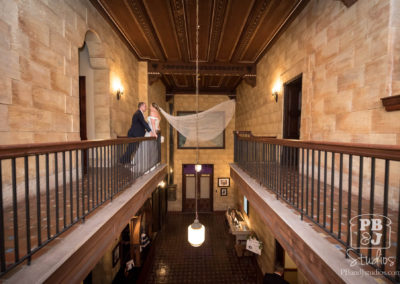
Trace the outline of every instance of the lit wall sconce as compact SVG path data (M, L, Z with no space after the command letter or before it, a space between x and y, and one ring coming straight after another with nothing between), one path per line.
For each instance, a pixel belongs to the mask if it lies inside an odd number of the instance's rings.
M272 97L274 98L275 102L278 102L278 97L280 89L281 84L278 80L277 84L276 82L272 90Z
M114 91L116 95L117 100L120 100L122 96L124 93L124 89L119 79L117 78L118 79L114 79L113 86Z
M276 91L272 93L272 97L273 97L276 103L278 100L278 91L277 93Z
M166 181L161 181L158 185L159 187L164 188L165 188L166 183L164 182Z
M118 90L117 88L116 94L117 100L121 100L120 99L122 96L124 92L124 90L121 86Z

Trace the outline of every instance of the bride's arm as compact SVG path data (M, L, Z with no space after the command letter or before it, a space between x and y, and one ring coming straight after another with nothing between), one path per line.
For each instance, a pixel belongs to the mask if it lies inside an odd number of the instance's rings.
M152 136L157 137L156 131L155 128L156 126L155 119L150 118L151 123L152 127Z

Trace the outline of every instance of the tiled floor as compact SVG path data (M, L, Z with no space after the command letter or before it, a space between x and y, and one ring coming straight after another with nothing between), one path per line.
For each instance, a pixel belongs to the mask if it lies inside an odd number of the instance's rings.
M205 214L199 214L199 221L205 225L206 231L205 241L201 247L195 248L190 245L187 240L187 229L194 219L194 214L170 214L168 215L166 224L158 235L154 243L153 257L150 257L145 265L149 267L146 275L141 275L141 279L144 279L144 283L239 283L258 283L260 276L256 262L254 257L237 257L235 253L233 236L229 234L224 215L222 214Z

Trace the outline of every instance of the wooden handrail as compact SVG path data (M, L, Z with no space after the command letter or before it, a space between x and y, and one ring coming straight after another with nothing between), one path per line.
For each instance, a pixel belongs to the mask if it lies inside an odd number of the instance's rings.
M238 135L238 140L243 140L260 142L291 147L325 151L337 153L349 154L362 156L367 157L372 157L380 159L385 159L397 161L400 161L400 145L389 145L371 144L351 143L335 142L313 141L307 141L287 139L282 139L263 137L256 136L246 137L242 137Z
M85 149L96 147L111 145L115 145L138 142L148 140L157 140L153 137L141 137L139 138L130 138L108 139L97 140L77 141L62 142L42 143L22 144L4 145L0 145L0 159L5 159L36 155L50 153L67 151Z

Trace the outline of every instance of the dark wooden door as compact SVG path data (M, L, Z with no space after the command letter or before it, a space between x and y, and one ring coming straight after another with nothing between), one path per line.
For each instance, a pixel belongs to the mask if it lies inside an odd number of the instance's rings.
M86 77L84 76L79 76L79 98L80 118L80 136L81 140L87 140L87 130L86 109Z
M283 139L300 139L301 113L302 87L302 75L300 75L288 82L284 86L284 108ZM283 147L281 156L283 165L291 165L291 167L295 166L297 169L299 158L299 151L300 150L288 147Z
M299 139L300 137L301 108L302 86L302 74L291 81L285 84L284 91L284 118L283 139Z
M84 76L79 76L79 99L80 121L80 135L81 141L87 140L87 130L86 109L86 77ZM88 167L87 154L87 150L83 150L83 169L85 174L87 173Z
M194 165L183 165L183 178L182 182L183 188L182 207L184 212L195 212L196 204L196 188L197 190L197 198L198 212L213 212L213 165L202 165L202 170L200 173L196 173L194 169Z

